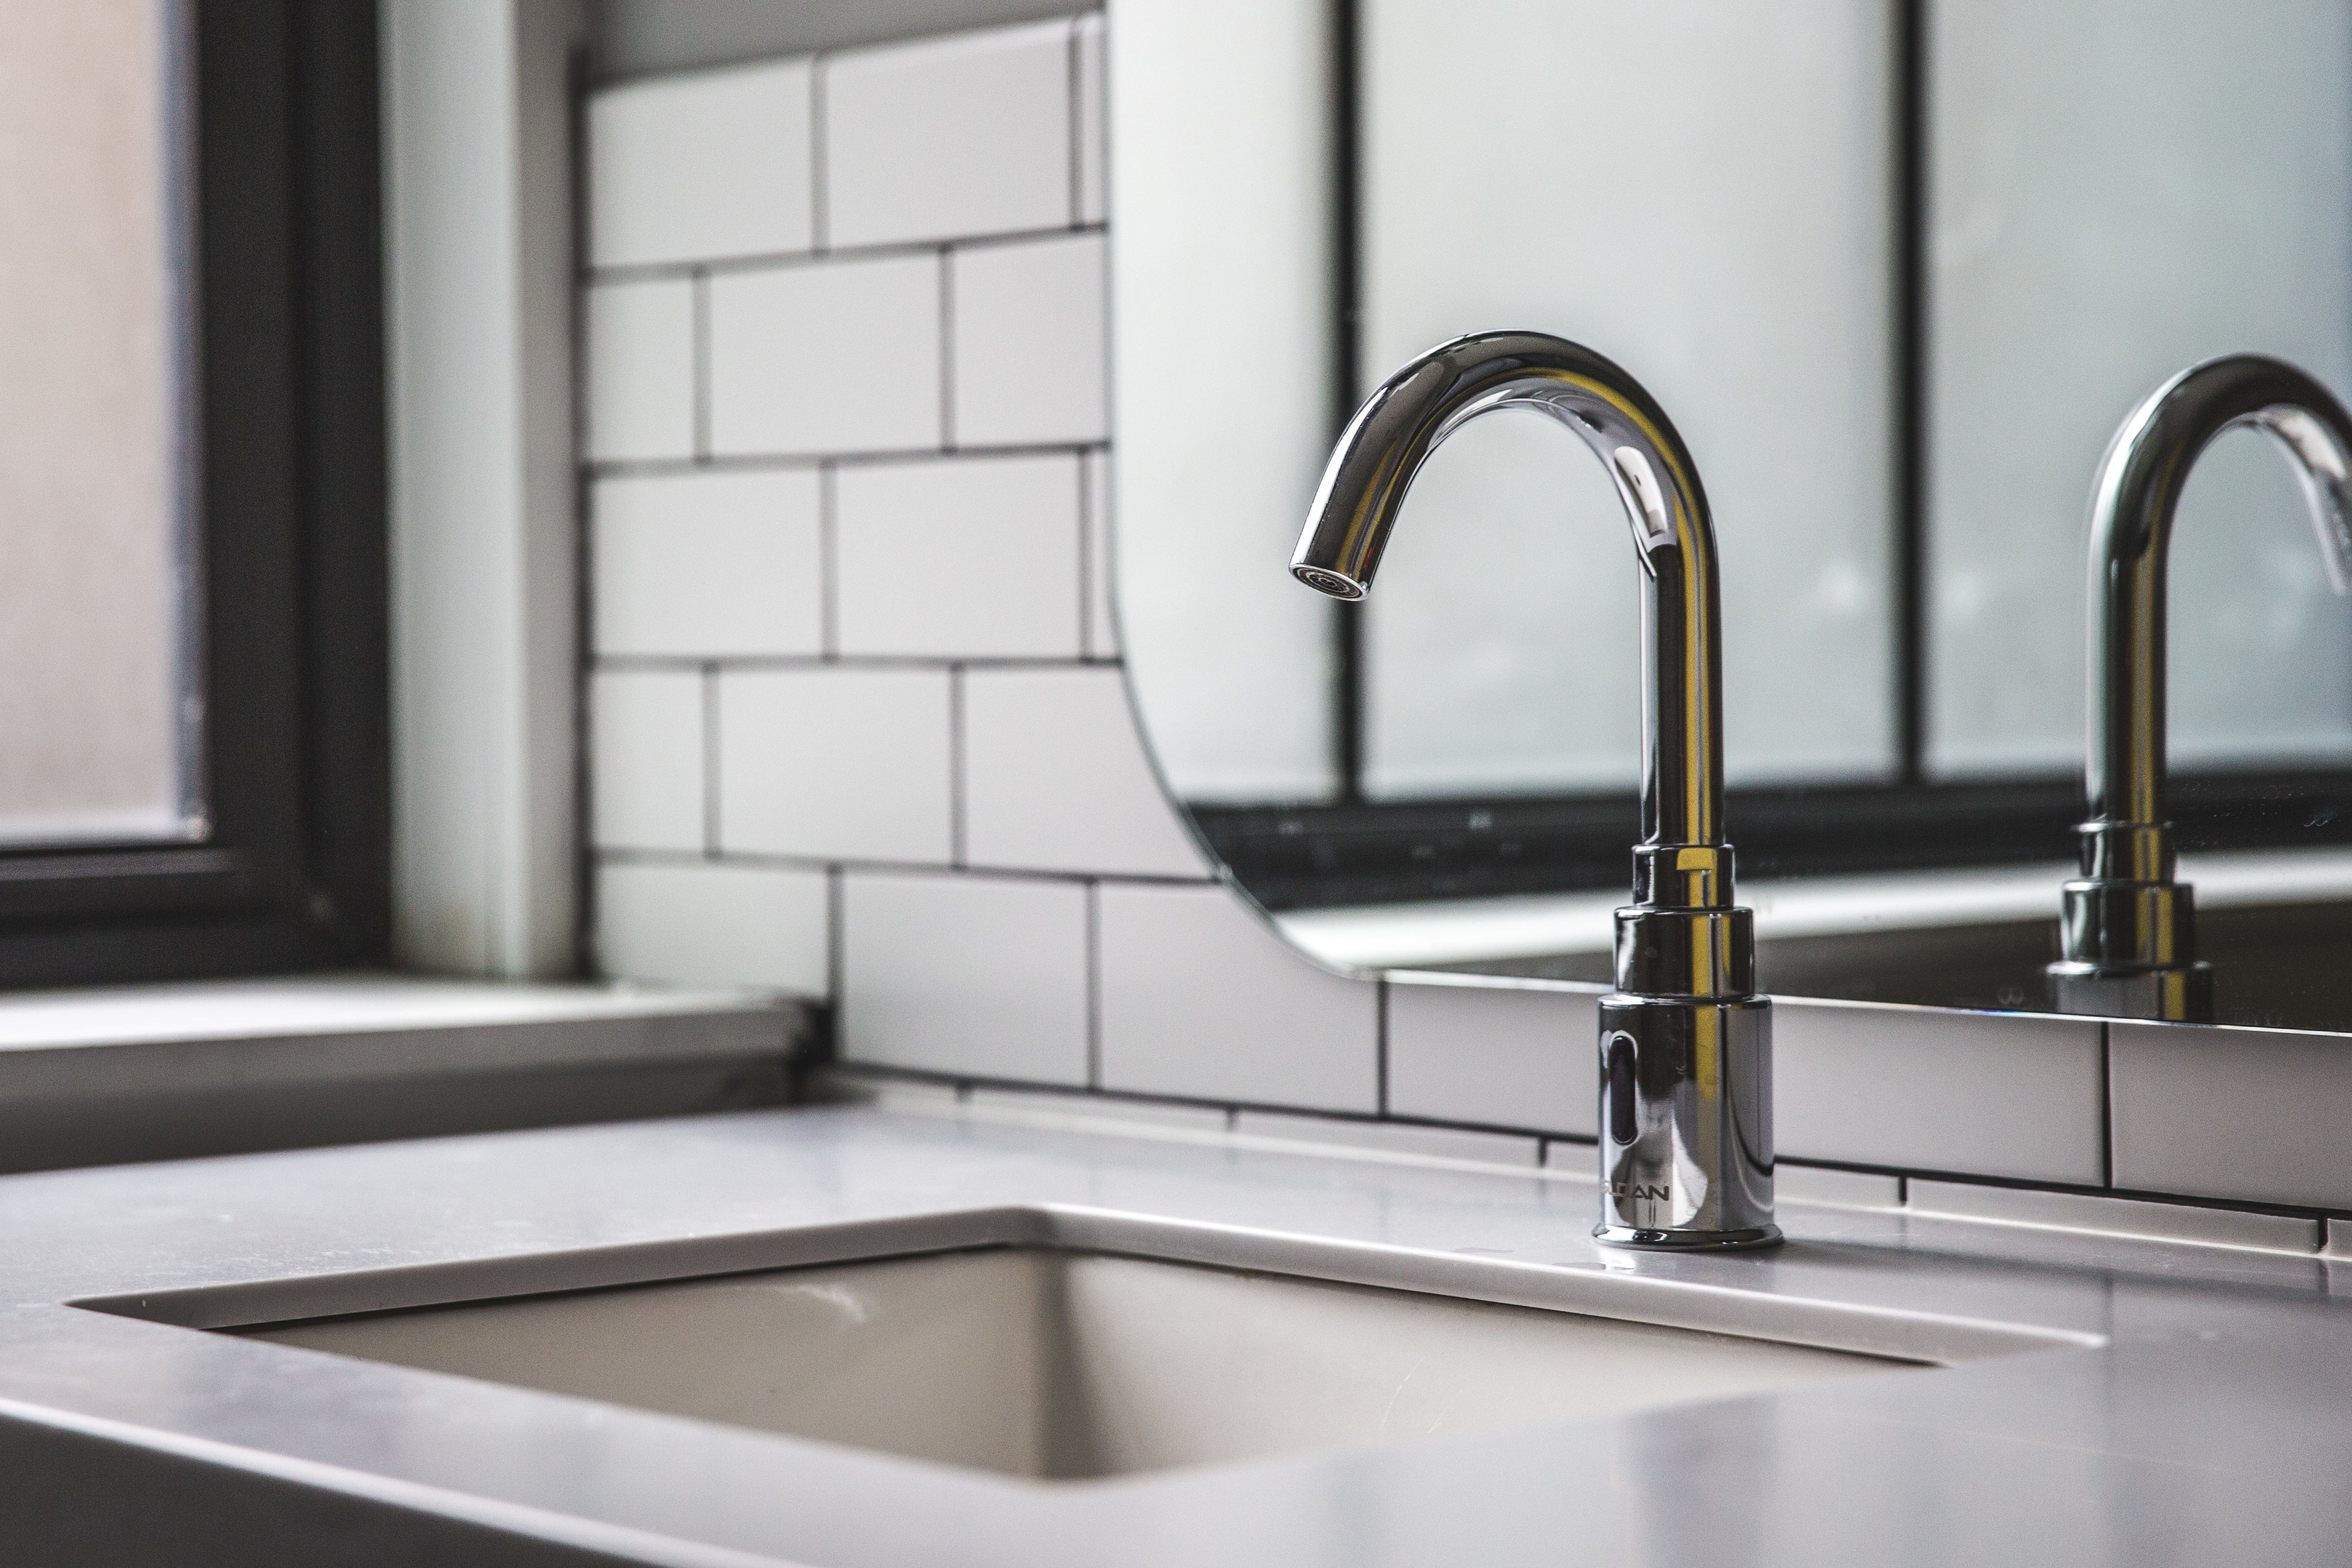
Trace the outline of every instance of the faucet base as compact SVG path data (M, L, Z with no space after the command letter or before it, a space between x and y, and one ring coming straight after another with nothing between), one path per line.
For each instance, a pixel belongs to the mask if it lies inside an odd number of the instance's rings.
M2210 964L2200 962L2158 969L2105 973L2093 965L2061 962L2046 966L2053 1008L2058 1012L2129 1019L2209 1023L2214 1019L2213 971Z
M1595 1227L1592 1233L1595 1240L1606 1245L1662 1251L1706 1251L1761 1249L1780 1244L1785 1238L1775 1223L1742 1229L1720 1231L1659 1229L1603 1224Z
M1771 1007L1760 997L1655 997L1619 992L1600 999L1599 1237L1652 1248L1760 1244L1773 1238L1773 1143L1771 1119Z

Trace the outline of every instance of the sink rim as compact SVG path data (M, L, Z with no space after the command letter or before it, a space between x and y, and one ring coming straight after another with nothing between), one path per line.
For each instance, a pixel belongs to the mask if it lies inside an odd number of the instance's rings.
M391 1368L817 1444L1045 1488L1087 1487L1333 1453L1466 1439L1797 1393L1853 1378L1939 1370L1936 1364L1443 1295L1092 1249L995 1245L201 1331ZM870 1310L885 1326L866 1338Z
M1068 1204L993 1206L604 1247L538 1252L77 1297L64 1306L198 1331L251 1329L321 1319L685 1281L690 1280L996 1248L1097 1254L1217 1268L1675 1328L1947 1367L2038 1351L2103 1349L2108 1337L2078 1330L1769 1292L1703 1278L1719 1260L1601 1258L1599 1267L1571 1260L1508 1258L1484 1248L1444 1252Z

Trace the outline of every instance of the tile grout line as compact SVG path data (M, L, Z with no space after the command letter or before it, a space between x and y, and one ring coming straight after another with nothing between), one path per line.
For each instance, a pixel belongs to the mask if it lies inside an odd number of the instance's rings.
M575 728L575 855L584 898L575 915L574 949L589 974L609 978L600 948L604 846L597 841L593 811L599 770L593 750L597 640L589 612L593 607L593 496L596 489L589 392L593 340L590 327L593 288L587 201L587 100L578 55L572 57L566 129L571 139L570 171L572 272L569 330L571 476L576 497L575 602L580 613L573 678L577 714Z
M944 863L936 860L900 860L831 857L819 853L727 850L715 858L721 863L739 867L811 871L836 864L862 873L915 875L951 873L976 881L997 881L1076 885L1091 880L1109 886L1212 888L1224 885L1213 877L1069 871L1006 865ZM706 859L699 851L612 843L599 845L600 861L612 865L676 866L684 863L703 863Z
M839 466L906 465L950 460L960 456L1045 456L1066 455L1108 454L1108 439L1074 441L991 443L961 445L950 452L935 445L854 451L713 455L706 465L689 457L604 458L585 464L587 479L678 476L708 467L734 472L801 471L828 464Z
M2095 1217L2102 1210L2141 1208L2171 1210L2194 1215L2282 1219L2310 1223L2317 1239L2317 1249L2325 1250L2326 1228L2334 1218L2326 1212L2295 1211L2189 1195L2104 1191L2086 1187L2051 1187L2024 1183L1994 1183L1963 1173L1946 1173L1932 1176L1897 1176L1899 1202L1906 1208L1920 1200L1911 1188L1919 1183L1998 1194L2070 1200L2084 1207L2079 1220L2026 1217L1997 1210L1930 1208L1913 1211L1938 1220L2019 1227L2086 1236L2127 1238L2201 1246L2245 1247L2295 1255L2308 1255L2305 1248L2266 1243L2189 1239L2171 1230L2130 1224L2100 1223Z
M1433 1117L1391 1117L1386 1122L1362 1112L1345 1112L1276 1102L1228 1102L1207 1096L1160 1092L1105 1089L1096 1091L1056 1081L978 1074L963 1069L942 1069L863 1061L848 1064L861 1075L887 1081L961 1086L999 1095L1078 1107L1128 1104L1194 1108L1214 1113L1231 1123L1237 1114L1268 1114L1342 1128L1381 1128L1471 1133L1519 1140L1531 1145L1591 1148L1591 1140L1523 1127Z
M966 657L933 654L746 654L714 656L688 653L607 653L593 656L591 673L650 673L669 670L695 670L707 663L727 670L793 670L833 664L875 670L944 669L956 666L980 670L1081 669L1118 668L1123 661L1108 657L1073 657L1064 654Z
M1785 1162L1806 1168L1888 1176L1899 1181L1908 1202L1910 1186L1917 1183L1979 1188L1988 1191L2040 1195L2099 1203L2137 1204L2213 1212L2324 1220L2335 1212L2317 1205L2222 1197L2209 1194L2063 1182L2043 1178L2019 1178L1962 1169L1905 1170L1808 1157Z
M594 488L584 459L591 434L588 423L590 363L588 324L590 295L584 280L593 239L589 220L587 60L578 46L567 51L564 119L567 140L564 193L568 204L571 280L566 311L567 479L572 488L573 559L571 694L573 705L568 773L574 795L568 856L577 894L570 936L573 961L583 975L609 978L602 946L604 893L593 831L596 788L590 672L596 649Z

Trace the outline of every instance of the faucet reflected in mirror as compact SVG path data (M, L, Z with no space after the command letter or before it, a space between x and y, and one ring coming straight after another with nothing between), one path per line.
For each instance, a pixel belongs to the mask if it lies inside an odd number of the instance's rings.
M2062 957L2048 967L2053 1005L2061 1011L2175 1021L2211 1021L2214 973L2198 956L2192 888L2177 878L2176 833L2166 809L2166 570L2175 514L2193 464L2217 435L2244 424L2273 435L2296 467L2333 590L2341 595L2352 585L2352 415L2313 377L2275 359L2243 353L2215 359L2181 371L2145 399L2124 422L2105 452L2093 492L2089 538L2089 696L2085 788L2089 816L2077 829L2081 875L2063 887Z
M1590 349L1547 334L1509 330L1454 339L1405 365L1374 392L1347 425L1328 464L1290 569L1307 587L1345 601L1366 595L1414 475L1441 440L1475 416L1512 407L1548 414L1584 442L1608 468L1627 514L1642 575L1642 839L1633 850L1633 903L1615 913L1612 992L1600 1001L1601 1218L1594 1235L1625 1246L1685 1249L1761 1246L1780 1239L1774 1222L1769 1000L1756 994L1752 913L1733 903L1734 852L1723 836L1719 586L1713 524L1694 460L1663 410L1628 372Z

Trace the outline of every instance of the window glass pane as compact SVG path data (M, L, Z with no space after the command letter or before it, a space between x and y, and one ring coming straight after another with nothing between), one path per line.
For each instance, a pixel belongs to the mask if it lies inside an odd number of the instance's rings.
M181 373L177 244L179 213L176 7L159 0L0 5L0 841L188 836L194 829L183 736L194 719L183 701Z
M2181 367L2219 353L2259 350L2296 361L2342 396L2352 382L2352 9L2330 0L2217 5L2206 0L1971 0L1930 7L1930 768L1945 776L2079 768L2084 749L2085 512L2095 467L2116 424L2144 395ZM2182 499L2171 564L2171 755L2179 762L2255 764L2352 756L2352 612L2330 595L2294 480L2260 435L2225 435L2199 465Z
M1727 771L1739 784L1885 778L1895 765L1891 526L1892 174L1888 8L1874 0L1791 0L1748 7L1694 0L1627 6L1613 0L1367 0L1363 12L1362 363L1369 387L1411 356L1463 331L1532 327L1586 342L1628 367L1667 408L1698 459L1722 539ZM1367 609L1367 749L1370 793L1388 796L1632 787L1637 776L1636 565L1614 489L1581 444L1534 419L1494 415L1452 436L1418 479Z

